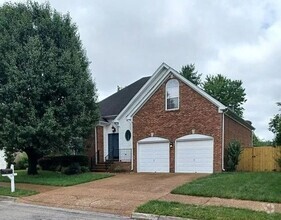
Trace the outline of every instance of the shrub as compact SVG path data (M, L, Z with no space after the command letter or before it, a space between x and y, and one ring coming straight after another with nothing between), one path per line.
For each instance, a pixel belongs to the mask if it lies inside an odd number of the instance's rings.
M91 171L89 169L89 167L85 166L81 166L81 172L83 173Z
M118 173L126 172L126 169L120 166L116 166L113 170L113 172Z
M42 169L42 170L57 171L61 171L62 167L68 167L73 164L76 163L77 163L81 166L89 167L88 166L88 157L83 155L70 155L66 156L49 156L41 158L38 162Z
M237 141L231 141L228 145L227 149L226 150L225 158L226 166L226 171L236 171L236 167L237 167L239 161L239 157L242 151L241 144Z
M63 173L67 175L70 175L77 174L81 173L81 168L80 164L76 162L77 163L73 163L71 164L63 170Z
M14 155L14 159L13 164L16 166L14 166L16 170L20 170L25 169L28 167L28 157L26 153L24 152L16 152Z
M28 158L26 157L22 157L20 160L19 159L15 165L15 169L19 170L28 168Z

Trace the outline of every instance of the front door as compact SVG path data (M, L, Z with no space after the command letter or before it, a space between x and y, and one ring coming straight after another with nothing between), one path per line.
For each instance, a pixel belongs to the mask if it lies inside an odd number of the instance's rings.
M109 158L107 159L113 160L111 159L118 160L119 160L119 134L117 133L111 133L113 134L108 134L108 152Z

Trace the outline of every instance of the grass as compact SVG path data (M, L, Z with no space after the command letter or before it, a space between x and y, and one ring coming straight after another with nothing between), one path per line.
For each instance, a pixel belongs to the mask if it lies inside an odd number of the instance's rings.
M267 220L277 220L281 219L281 214L279 213L268 214L265 212L261 212L244 209L233 208L214 206L208 206L190 205L174 202L157 201L153 200L137 208L137 212L153 214L159 215L180 217L207 220Z
M11 193L11 191L10 187L2 187L1 185L0 190L0 196L4 196L19 197L28 196L33 195L38 193L38 192L30 190L16 189L15 192Z
M62 186L70 186L88 182L100 179L106 178L112 176L112 174L98 173L93 173L89 172L80 174L72 175L68 175L62 174L58 172L46 171L39 171L39 175L27 175L27 172L24 170L19 170L15 171L18 174L15 178L15 182L18 183L26 183L43 185ZM6 177L4 177L0 176L0 181L5 182L9 182L10 180Z
M281 178L281 172L261 173L255 173L251 172L247 173L241 173L237 172L235 173L227 173L215 174L205 177L196 180L190 183L185 184L177 188L172 191L173 194L192 195L196 196L213 197L230 198L246 200L250 200L270 202L274 202L281 203L281 192L280 188Z

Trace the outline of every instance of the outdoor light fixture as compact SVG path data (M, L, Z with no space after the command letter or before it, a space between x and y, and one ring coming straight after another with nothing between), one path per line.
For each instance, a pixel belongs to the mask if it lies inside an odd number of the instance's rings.
M112 128L111 128L113 133L117 132L116 131L116 129L113 125Z
M171 143L169 145L171 149L173 146L173 142L169 142Z

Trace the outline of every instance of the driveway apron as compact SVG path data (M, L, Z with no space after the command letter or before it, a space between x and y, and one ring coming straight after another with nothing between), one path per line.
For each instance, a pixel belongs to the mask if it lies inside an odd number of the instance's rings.
M44 205L56 207L68 208L92 211L96 211L129 216L134 211L136 207L150 200L157 199L170 193L171 190L178 186L190 181L206 175L202 174L141 174L131 173L129 174L118 174L113 177L74 186L61 188L31 196L19 199L18 201L27 203Z

